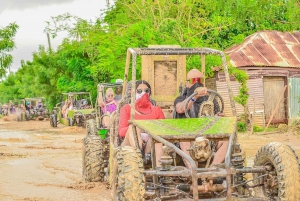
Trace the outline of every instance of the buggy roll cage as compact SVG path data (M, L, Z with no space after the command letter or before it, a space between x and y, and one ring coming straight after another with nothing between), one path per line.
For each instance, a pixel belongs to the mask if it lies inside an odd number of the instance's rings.
M24 100L34 101L35 99L37 101L42 99L43 100L47 100L43 97L36 97L32 98L24 98Z
M90 104L93 108L93 104L92 99L90 93L91 92L69 92L65 93L62 93L62 95L65 95L69 97L69 96L80 95L80 99L82 96L83 95L88 95L89 97L89 99L91 104ZM57 105L53 108L58 108L62 105L61 104L65 102L64 100L56 104ZM63 97L62 98L63 100Z
M232 113L235 117L236 115L236 110L234 101L233 97L233 93L230 84L230 80L225 53L222 51L209 48L128 48L127 50L126 63L124 77L124 81L123 85L125 89L128 81L128 77L130 61L130 57L132 56L132 89L136 89L136 60L138 55L200 55L198 56L207 55L218 55L221 57L222 61L222 66L225 73L225 78L228 88L229 95L231 107L232 107ZM131 103L131 120L135 119L134 118L135 110L134 104L135 100L135 90L132 90L131 96L131 100L133 100ZM124 90L123 89L122 96L124 96L125 90Z
M97 86L97 97L95 103L95 108L97 108L99 103L98 102L98 95L99 87L102 86L105 88L114 87L119 87L117 86L123 87L123 83L99 83ZM105 93L105 91L102 91L102 96L105 97L103 96Z
M236 116L236 110L234 101L233 97L233 93L230 84L230 80L225 53L219 50L208 48L167 48L164 47L160 48L128 48L127 52L125 69L124 78L123 89L126 89L126 87L128 80L130 61L131 56L132 58L132 89L136 89L136 61L138 55L198 55L200 60L202 55L220 55L222 62L222 66L225 73L225 78L228 88L230 102L233 116ZM173 148L174 151L189 162L192 170L188 171L192 179L192 189L194 201L198 200L197 179L197 167L193 159L186 154L181 150L176 147L175 145L159 136L153 135L150 133L148 134L154 139L151 143L151 150L152 166L155 167L156 163L153 156L155 152L154 147L154 141L160 142L169 147ZM225 172L215 172L215 174L226 176L227 186L227 198L231 199L231 172L230 165L231 161L232 146L236 140L236 133L232 133L229 138L229 144L228 148L226 152L225 161ZM138 126L134 124L135 105L136 91L131 89L131 102L130 122L134 126L133 133L135 144L138 145L137 135L135 127ZM157 177L154 176L154 183L157 184ZM122 90L122 97L124 97L125 90ZM205 72L202 73L205 75Z

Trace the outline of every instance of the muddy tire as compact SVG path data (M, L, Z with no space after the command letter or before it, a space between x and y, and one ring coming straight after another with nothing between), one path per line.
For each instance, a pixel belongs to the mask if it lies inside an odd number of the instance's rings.
M87 135L90 136L99 136L98 133L98 131L95 119L91 119L86 122Z
M57 127L57 123L56 114L52 114L51 116L50 114L50 123L51 127Z
M87 125L86 124L85 120L81 120L81 126L82 128L86 128ZM96 124L96 123L95 122L95 124Z
M91 136L87 135L84 139L83 146L83 180L86 182L100 182L104 181L105 171L105 163L106 165L104 158L104 151L103 142L101 138L97 136Z
M113 170L113 174L117 174L113 181L113 188L115 192L113 192L114 196L113 200L118 201L140 201L144 200L145 188L145 178L143 174L143 170L144 170L142 157L140 151L138 151L132 147L126 146L120 148L117 153L117 164L116 173Z
M17 117L17 121L22 121L22 117L20 113Z
M28 110L26 110L25 115L26 122L27 121L31 120L30 119L30 114Z
M53 127L54 127L53 119L52 116L48 119L50 120L50 126Z
M79 116L75 116L77 117L74 119L76 119L76 123L77 127L81 127L82 126L80 117Z
M75 123L73 118L68 118L68 126L74 126L74 122Z
M254 188L255 194L257 197L261 197L268 198L271 200L276 200L289 201L300 200L300 168L299 163L297 157L292 149L288 146L281 143L276 142L272 142L264 146L260 149L256 155L254 162L254 166L268 166L272 168L267 172L275 177L275 187L269 187L263 186ZM267 176L260 179L254 181L254 185L260 184L264 184L265 180L270 178L270 176ZM253 179L263 174L255 173L257 174L253 174Z

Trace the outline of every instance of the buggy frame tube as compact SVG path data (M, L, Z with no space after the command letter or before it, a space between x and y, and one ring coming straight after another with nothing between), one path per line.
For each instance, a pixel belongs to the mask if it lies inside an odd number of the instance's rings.
M231 158L232 149L232 145L235 139L234 139L236 135L234 134L232 134L229 139L228 147L225 158L225 168L227 173L226 177L227 185L227 199L229 199L230 200L232 196L231 195L231 190L232 192L231 185L231 170L230 166Z
M131 97L131 104L130 102L131 110L130 119L132 120L134 119L135 111L135 106L136 86L136 60L137 56L135 52L132 52L132 82ZM138 141L138 138L136 130L136 126L132 124L133 128L132 126L133 135L136 147L140 149Z
M151 136L151 139L161 143L171 148L179 155L188 161L191 166L191 170L189 170L190 176L191 174L192 181L193 199L195 201L199 200L198 199L198 190L197 173L197 166L194 160L189 156L173 144L162 138L158 136L154 135L150 134L152 133L147 133ZM153 144L155 143L151 144L151 145L155 145ZM152 146L151 147L151 149L153 149Z
M124 87L126 87L128 78L128 74L130 61L130 52L132 55L132 79L133 83L132 88L135 89L136 73L136 59L137 55L218 55L221 57L223 69L225 73L225 79L227 84L230 102L233 116L236 116L236 112L235 103L233 97L234 97L230 83L230 79L228 69L225 53L222 51L209 48L128 48L127 50L127 54L125 70L124 81ZM131 100L135 100L135 93L133 89L132 91L131 98L134 98L134 99Z
M130 61L131 52L128 48L126 58L125 71L124 75L123 88L124 90L122 92L122 96L123 98L125 94L125 90L128 82L128 76Z
M130 119L133 120L134 118L135 110L136 82L136 61L137 55L205 55L209 54L216 55L220 55L222 60L223 67L225 72L225 77L227 84L232 112L235 117L236 115L236 111L235 104L233 98L233 93L230 85L230 81L226 59L224 52L208 48L128 48L127 53L124 82L128 79L128 74L126 74L126 70L129 69L130 58L129 51L132 55L132 79L131 102L130 104L131 108ZM151 138L168 146L174 149L174 151L189 162L191 166L191 172L192 181L193 197L194 201L198 200L198 194L197 171L197 167L195 161L189 156L182 151L173 144L158 136L152 135L148 133L151 137ZM225 165L227 173L226 179L228 191L227 192L227 197L230 201L231 197L231 179L230 158L232 150L231 145L234 142L235 134L230 136L229 142L229 146L226 153L225 161ZM137 140L137 135L135 125L133 128L134 139L135 138L136 147L139 147ZM127 83L124 83L125 88Z

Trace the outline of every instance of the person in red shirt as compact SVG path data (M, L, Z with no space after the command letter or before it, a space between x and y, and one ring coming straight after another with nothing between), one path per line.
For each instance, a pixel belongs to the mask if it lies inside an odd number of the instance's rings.
M136 82L136 95L135 110L135 114L134 118L138 120L146 120L163 119L165 118L162 110L159 106L154 106L150 100L151 90L150 84L144 80L140 80ZM119 131L118 129L119 136L125 138L121 146L130 146L135 147L134 138L132 132L132 126L127 123L130 119L130 114L131 108L129 104L127 104L122 107L120 111L119 126ZM140 149L141 148L144 150L146 154L151 152L150 141L148 135L143 131L136 126L137 131L137 135ZM155 143L156 157L156 163L159 167L158 161L162 155L162 143Z

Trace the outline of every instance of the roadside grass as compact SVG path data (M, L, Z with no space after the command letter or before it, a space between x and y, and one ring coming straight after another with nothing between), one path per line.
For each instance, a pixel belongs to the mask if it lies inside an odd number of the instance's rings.
M261 127L257 125L254 125L253 129L253 133L263 133L276 132L280 132L278 131L282 130L274 126L269 126L266 130L265 132L264 132L265 128ZM238 127L237 130L238 128L238 133L249 133L249 131L247 131L246 126L244 122L238 122L237 127Z

